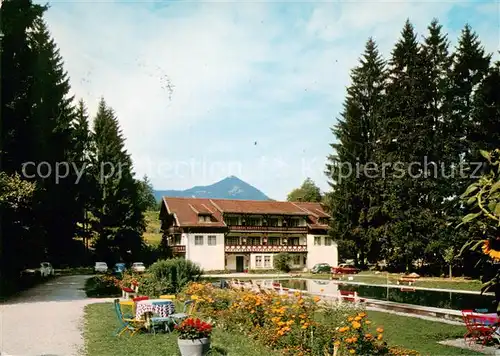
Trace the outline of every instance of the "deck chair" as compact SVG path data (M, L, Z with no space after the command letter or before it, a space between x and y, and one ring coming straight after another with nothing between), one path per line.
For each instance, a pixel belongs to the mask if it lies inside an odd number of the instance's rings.
M128 332L133 336L134 335L141 330L145 328L145 320L139 320L125 317L122 313L121 308L119 303L119 299L114 299L114 309L120 325L116 331L114 336L121 336L123 333Z
M465 325L467 329L466 333L464 335L464 341L470 345L474 343L481 342L484 347L488 342L493 340L494 334L498 327L496 321L490 318L476 314L471 310L463 310L462 314Z

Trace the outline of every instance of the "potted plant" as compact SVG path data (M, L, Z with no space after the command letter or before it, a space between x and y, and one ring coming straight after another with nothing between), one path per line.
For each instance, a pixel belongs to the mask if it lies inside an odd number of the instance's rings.
M179 325L175 326L175 329L179 332L178 345L182 356L202 356L208 353L210 349L210 337L212 330L212 325L197 318L188 318Z

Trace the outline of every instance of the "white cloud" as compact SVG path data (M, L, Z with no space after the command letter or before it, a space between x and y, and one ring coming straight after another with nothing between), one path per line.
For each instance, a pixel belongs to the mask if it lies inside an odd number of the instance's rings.
M459 30L449 27L449 10L464 5L453 2L400 2L366 1L327 3L201 3L189 2L161 3L53 3L47 14L47 21L63 56L75 94L85 100L93 113L101 94L115 110L139 174L149 173L155 186L159 188L186 188L190 186L210 183L231 173L245 179L276 199L285 198L287 192L310 175L323 189L328 188L323 173L325 156L330 153L329 143L333 140L329 130L338 115L349 79L349 70L356 65L368 36L373 36L386 56L398 37L405 20L409 16L421 35L433 17L438 17L447 26L453 41ZM489 20L476 28L491 52L498 43L498 24ZM165 85L167 75L175 87L171 100ZM186 169L194 158L198 165L212 168ZM301 159L314 163L311 169L299 163ZM484 14L486 6L478 6L478 13ZM261 158L268 157L266 167Z

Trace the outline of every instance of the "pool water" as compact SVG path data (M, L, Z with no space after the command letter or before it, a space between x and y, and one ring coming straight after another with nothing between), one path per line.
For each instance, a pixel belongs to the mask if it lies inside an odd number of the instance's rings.
M308 280L292 279L290 280L275 280L273 281L281 283L283 287L296 289L316 293L322 293L334 295L338 295L343 291L356 291L359 297L364 297L370 299L382 300L400 303L411 304L423 306L457 310L474 309L488 309L490 313L497 311L493 303L495 299L492 295L483 295L467 293L434 291L424 290L412 290L408 286L406 291L398 287L372 286L348 284L340 283L336 281L322 280ZM267 279L265 283L273 282Z

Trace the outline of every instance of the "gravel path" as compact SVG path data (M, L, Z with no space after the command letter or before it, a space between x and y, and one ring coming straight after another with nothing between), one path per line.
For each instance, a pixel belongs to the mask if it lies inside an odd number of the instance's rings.
M59 276L42 285L37 286L0 305L0 355L19 356L74 356L81 355L83 348L82 332L84 307L88 304L99 302L106 302L113 299L92 299L86 298L83 288L86 279L91 276Z

